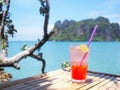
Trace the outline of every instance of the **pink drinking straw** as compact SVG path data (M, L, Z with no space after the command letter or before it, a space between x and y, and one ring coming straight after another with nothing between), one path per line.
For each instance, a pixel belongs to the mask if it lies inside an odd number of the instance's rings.
M98 27L98 25L95 25L94 29L89 39L87 46L89 48L91 42L96 31ZM85 53L81 61L80 65L80 67L82 63L88 53L89 52Z
M90 38L89 39L87 46L89 47L94 35L98 27L98 25L95 25L95 26Z

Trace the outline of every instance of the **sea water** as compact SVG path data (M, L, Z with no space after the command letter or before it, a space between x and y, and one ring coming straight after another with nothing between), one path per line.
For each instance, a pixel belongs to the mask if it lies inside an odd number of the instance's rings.
M102 72L113 74L120 74L120 66L119 68L120 62L120 42L92 42L90 46L90 52L88 64L88 69L93 71ZM87 44L87 42L71 42L63 41L65 42L48 41L40 48L40 51L36 51L35 53L37 54L41 52L43 53L43 57L46 61L46 67L45 72L48 72L54 70L61 69L61 64L65 61L70 61L70 52L69 54L70 45L75 44L79 44L84 43L82 44ZM15 80L28 77L39 74L41 74L41 68L42 63L39 61L30 57L28 57L23 59L19 62L19 64L21 69L19 70L14 69L16 68L8 67L10 68L6 67L5 70L5 71L12 74L13 76L13 80ZM18 53L22 51L21 48L26 44L30 47L36 43L38 42L34 41L10 41L8 51L8 57L11 57Z

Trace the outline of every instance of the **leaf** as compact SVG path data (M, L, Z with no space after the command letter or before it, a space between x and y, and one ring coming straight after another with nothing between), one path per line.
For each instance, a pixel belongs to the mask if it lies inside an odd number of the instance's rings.
M70 62L66 61L65 60L62 64L62 68L64 69L65 68L70 67Z
M22 48L22 50L27 50L28 49L28 45L26 43Z
M4 4L5 0L0 0L0 3Z

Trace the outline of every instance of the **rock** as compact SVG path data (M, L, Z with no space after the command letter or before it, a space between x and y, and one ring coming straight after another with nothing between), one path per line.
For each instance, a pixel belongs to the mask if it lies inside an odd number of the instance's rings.
M3 79L3 82L7 82L9 80L7 79Z
M4 70L0 70L0 84L2 82L6 82L11 80L12 79L12 75L3 71Z

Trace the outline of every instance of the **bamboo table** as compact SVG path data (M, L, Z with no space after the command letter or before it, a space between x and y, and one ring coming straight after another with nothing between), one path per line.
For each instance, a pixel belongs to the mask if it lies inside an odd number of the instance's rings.
M56 71L52 71L45 74L35 75L37 76L30 77L23 79L12 81L4 83L1 83L0 86L0 90L120 90L120 77L119 75L115 75L103 73L97 72L88 71L86 83L82 84L72 83L71 80L71 73L67 71L61 70L54 70Z

